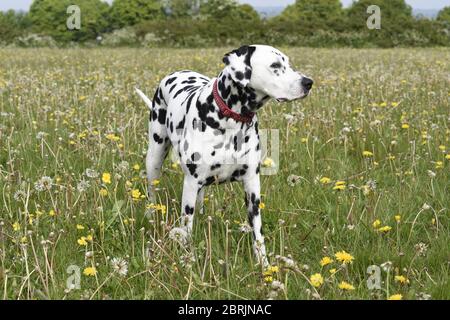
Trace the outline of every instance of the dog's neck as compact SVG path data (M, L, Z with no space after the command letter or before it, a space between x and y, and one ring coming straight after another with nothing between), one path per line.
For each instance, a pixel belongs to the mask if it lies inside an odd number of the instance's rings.
M234 82L228 72L224 70L220 74L218 78L218 90L219 94L228 107L235 112L244 116L257 111L263 106L263 104L269 100L269 96L248 87L243 87Z

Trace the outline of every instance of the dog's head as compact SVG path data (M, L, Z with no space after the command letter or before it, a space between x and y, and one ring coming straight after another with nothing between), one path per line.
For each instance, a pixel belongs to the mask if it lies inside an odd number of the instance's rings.
M292 68L289 62L289 58L284 54L278 50L270 46L262 45L252 45L250 46L243 46L225 55L223 61L226 66L226 70L234 82L243 87L249 87L273 98L279 101L289 101L304 98L309 94L313 84L313 80Z

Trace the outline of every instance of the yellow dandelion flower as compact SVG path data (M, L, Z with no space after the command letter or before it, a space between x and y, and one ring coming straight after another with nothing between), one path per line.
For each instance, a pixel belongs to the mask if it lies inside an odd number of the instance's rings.
M93 240L93 236L92 235L88 235L88 237L87 235L85 239L88 241L92 241Z
M307 143L308 141L308 139L306 138L301 138L301 142L303 143Z
M332 263L333 261L330 257L326 256L324 257L320 260L320 265L323 267Z
M21 227L18 221L17 220L14 224L13 222L12 228L13 226L13 229L15 232L20 231Z
M354 259L355 258L344 250L342 251L340 251L335 254L336 260L344 264L352 263Z
M79 224L77 224L76 227L77 230L84 230L85 228L83 225Z
M264 208L265 210L265 205L262 201L259 205L259 209L263 210Z
M383 102L378 105L381 107L386 107L387 105L387 103L385 102Z
M370 151L363 151L362 154L364 157L372 157L374 154Z
M400 104L397 102L392 102L391 105L392 107L396 107Z
M106 184L111 184L111 174L107 172L104 172L102 175L102 182Z
M388 232L393 228L389 226L382 226L384 227L381 227L377 230L380 232L388 233L386 232Z
M379 227L380 227L381 223L382 222L378 219L374 221L372 225L374 229L375 227L375 229Z
M442 145L440 145L439 148L440 151L445 151L446 150L446 146Z
M409 129L410 127L411 126L407 123L403 123L401 127L403 129Z
M273 277L271 276L266 276L265 275L264 280L266 283L270 283L273 282Z
M444 166L442 161L437 161L435 164L435 168L438 169L442 169Z
M108 193L107 189L102 188L99 192L100 196L105 197L109 194Z
M322 177L319 181L321 182L319 183L325 184L329 184L331 181L331 179L327 177Z
M87 246L88 242L87 244L86 237L82 236L84 237L81 237L81 238L77 240L77 243L81 246Z
M337 269L335 268L333 268L329 270L329 273L333 275L337 272Z
M448 160L450 160L450 154L448 154L444 157Z
M140 190L136 189L134 189L131 191L131 195L134 201L135 200L139 200L141 196L141 194Z
M312 285L317 288L321 286L324 282L324 280L321 274L320 273L316 273L316 274L311 275L310 279L311 285Z
M97 271L95 267L88 267L83 270L83 274L86 276L95 276L97 273Z
M155 181L154 179L151 183L152 186L156 186L160 184L160 180L155 179Z
M339 289L346 291L356 290L355 289L355 287L349 283L347 282L343 281L338 285Z
M401 215L395 215L394 218L397 223L400 223L401 221Z
M133 167L133 168L135 171L139 171L140 169L140 165L139 164L135 164Z
M393 294L395 295L391 295L388 299L389 300L402 300L403 298L404 297L400 294Z
M56 213L52 208L49 212L49 216L53 217L57 214Z
M395 281L400 283L401 284L405 284L409 283L409 281L405 276L401 275L396 275L394 278Z

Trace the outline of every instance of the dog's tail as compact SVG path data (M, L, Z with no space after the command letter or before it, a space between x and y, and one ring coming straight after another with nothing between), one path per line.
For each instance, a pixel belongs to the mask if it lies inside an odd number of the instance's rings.
M153 104L151 100L141 91L137 88L135 88L135 89L137 93L143 100L147 106L151 109L152 109Z

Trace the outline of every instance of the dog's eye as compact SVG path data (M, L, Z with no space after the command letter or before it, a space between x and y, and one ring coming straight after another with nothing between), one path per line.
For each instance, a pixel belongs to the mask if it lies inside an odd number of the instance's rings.
M281 63L280 62L276 62L274 63L270 66L271 68L278 69L282 67Z

